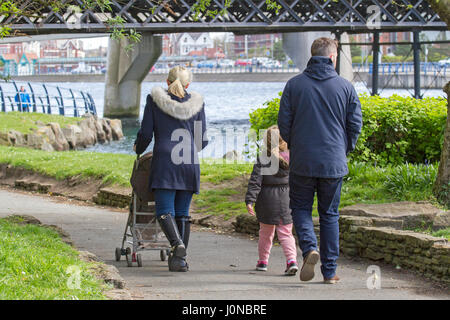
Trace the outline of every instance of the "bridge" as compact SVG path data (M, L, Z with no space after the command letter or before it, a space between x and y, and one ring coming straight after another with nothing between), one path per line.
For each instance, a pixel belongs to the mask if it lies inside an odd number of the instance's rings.
M72 32L88 33L95 32L107 32L111 29L107 20L112 16L120 16L124 20L123 27L136 29L141 32L166 33L204 31L214 32L257 33L311 31L369 32L378 26L385 31L404 31L417 29L426 30L441 30L447 27L425 0L403 0L398 2L390 0L305 0L276 0L280 10L270 9L265 0L233 0L228 8L223 0L213 0L207 9L212 12L226 10L224 15L210 15L206 12L197 15L194 4L196 0L159 1L137 0L111 1L112 14L103 12L100 8L77 11L69 7L56 10L49 8L40 8L36 1L21 0L22 7L31 6L40 10L40 14L34 17L16 16L0 19L0 23L13 25L15 30L29 34ZM71 1L76 5L83 2Z
M414 78L415 96L420 99L420 47L419 32L427 30L448 30L446 25L425 0L289 0L276 0L278 11L269 7L265 0L212 0L206 11L199 13L195 8L196 0L177 0L161 1L139 0L111 1L111 12L105 12L98 8L91 9L82 8L78 11L69 6L56 11L46 7L39 7L39 2L28 0L20 0L20 5L37 9L41 13L35 16L13 15L9 17L0 17L0 23L10 25L17 35L70 34L102 33L111 32L110 17L121 17L123 23L120 27L126 30L133 29L143 34L141 40L129 55L124 50L129 44L128 40L110 40L109 45L105 97L105 115L114 117L139 116L141 83L162 52L162 38L159 34L181 32L233 32L237 34L266 33L283 33L283 48L302 72L310 56L309 52L312 41L317 37L334 35L340 41L337 72L349 79L353 78L348 33L373 33L372 42L362 44L371 46L373 54L372 94L378 94L379 55L380 49L380 32L412 31L415 37L411 43L414 57ZM225 10L225 14L208 14L208 9L210 13ZM82 1L66 1L80 5Z

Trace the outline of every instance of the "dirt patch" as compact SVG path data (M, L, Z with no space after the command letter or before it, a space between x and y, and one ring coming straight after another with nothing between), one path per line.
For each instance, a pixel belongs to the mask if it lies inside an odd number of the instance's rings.
M233 216L226 220L222 215L216 213L214 214L208 214L208 208L202 207L201 209L197 208L194 200L191 204L190 214L193 219L193 223L206 228L217 233L223 233L230 234L235 233L235 229L234 225L236 221L236 216ZM223 181L217 184L210 182L201 182L201 186L200 193L206 191L216 190L218 191L227 189L236 190L236 194L226 195L227 201L232 202L245 203L245 194L246 194L249 175L241 175L232 179Z
M215 190L230 189L235 190L239 193L229 196L229 200L236 202L245 201L245 194L247 190L248 181L249 179L249 175L241 175L232 179L223 181L218 184L216 184L209 182L201 182L201 191L206 190Z
M5 164L0 164L0 184L14 187L18 184L22 184L22 187L30 191L43 191L46 193L53 195L61 195L70 198L85 201L91 201L100 189L105 186L101 180L97 179L81 177L74 177L62 180L58 180L52 177L26 169Z
M109 298L115 300L132 300L130 291L126 288L126 284L124 280L120 275L119 272L115 266L102 263L98 257L94 254L88 251L79 251L79 256L80 260L90 263L90 270L96 277L113 286L114 288L109 290L104 293Z

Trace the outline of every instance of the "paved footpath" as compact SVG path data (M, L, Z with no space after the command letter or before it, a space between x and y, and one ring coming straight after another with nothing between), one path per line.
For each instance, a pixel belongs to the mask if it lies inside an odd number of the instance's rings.
M316 277L310 282L300 282L298 276L286 278L283 274L285 264L281 248L277 246L273 248L268 272L255 272L254 268L257 257L257 241L244 236L233 236L198 230L192 233L188 254L191 272L185 273L168 272L167 263L160 261L158 251L148 251L143 253L143 267L128 268L125 261L115 262L114 257L114 248L120 245L127 216L124 212L83 205L46 196L36 195L4 189L0 189L0 217L12 214L25 214L34 216L46 224L54 224L61 227L70 234L77 248L93 252L105 262L116 266L136 299L231 299L235 300L244 299L406 299L449 299L450 295L444 291L433 288L429 283L414 275L385 265L381 266L381 290L367 290L366 282L369 275L365 272L370 263L339 258L338 273L342 280L338 285L323 285L318 263L316 269Z

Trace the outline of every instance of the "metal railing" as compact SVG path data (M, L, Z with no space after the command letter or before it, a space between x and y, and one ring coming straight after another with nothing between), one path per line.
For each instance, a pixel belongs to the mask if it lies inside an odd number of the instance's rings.
M86 113L97 115L95 103L91 95L87 92L43 84L32 83L28 82L4 81L0 81L0 108L1 112L19 111L20 112L33 112L66 116L79 117Z
M388 63L380 63L378 68L381 75L389 74L403 74L414 73L414 62L390 62ZM440 74L444 76L446 75L448 69L450 69L450 66L440 64L436 62L420 62L420 70L422 74L427 75L435 75ZM373 63L364 64L358 63L352 63L354 71L365 72L372 74L373 68Z

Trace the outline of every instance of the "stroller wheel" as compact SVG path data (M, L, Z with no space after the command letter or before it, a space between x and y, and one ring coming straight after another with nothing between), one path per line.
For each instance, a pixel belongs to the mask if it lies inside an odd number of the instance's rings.
M167 257L167 254L165 250L160 250L160 257L161 261L165 261Z
M138 267L142 267L143 266L142 261L142 256L141 254L137 254L136 257Z
M122 249L120 248L116 248L115 253L115 257L116 261L120 261L122 253Z
M131 255L127 254L126 257L127 265L128 267L132 267L132 259Z

